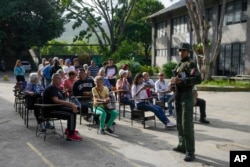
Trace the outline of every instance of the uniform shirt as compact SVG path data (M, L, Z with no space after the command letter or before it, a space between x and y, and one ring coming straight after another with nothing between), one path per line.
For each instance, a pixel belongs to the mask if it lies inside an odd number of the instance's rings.
M181 61L177 66L174 71L176 76L177 76L183 80L183 82L175 85L179 91L192 91L194 85L201 83L201 75L197 68L197 66L195 62L191 61L191 58L189 57L182 59Z

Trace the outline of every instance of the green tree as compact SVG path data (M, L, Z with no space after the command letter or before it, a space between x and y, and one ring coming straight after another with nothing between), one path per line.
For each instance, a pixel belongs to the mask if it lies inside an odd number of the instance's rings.
M63 28L64 20L62 17L63 10L60 5L59 0L1 0L0 5L0 45L2 48L2 53L5 48L9 48L14 51L18 54L22 51L28 49L32 46L41 46L47 42L47 41L60 36L64 30Z
M110 52L110 54L114 53L119 45L120 45L123 38L124 33L124 29L132 10L137 0L108 0L110 1L102 0L93 0L89 1L79 0L61 0L61 2L65 7L68 12L67 18L75 21L75 24L73 25L73 29L80 27L84 22L88 25L87 29L81 30L78 36L73 40L79 40L88 39L94 35L97 39L103 53L108 54L108 49ZM107 29L103 28L107 26Z
M220 17L213 17L212 24L209 24L208 20L208 16L205 13L205 6L204 4L208 1L202 0L197 1L189 0L185 0L189 16L192 26L192 28L195 34L197 44L194 47L194 51L196 51L196 55L198 62L202 62L202 64L198 64L199 66L203 66L201 72L204 80L206 81L210 80L213 73L214 68L215 70L216 61L219 55L220 47L222 36L222 29L224 17L225 12L226 0L219 1L217 2L221 4L221 10ZM208 34L210 28L214 29L213 30L213 34L211 35L212 39L209 39Z
M148 16L164 8L164 5L160 2L156 0L138 0L133 9L130 17L128 23L125 28L125 37L126 39L134 42L141 43L144 49L144 55L148 58L150 57L151 47L152 43L151 30L152 27L149 22L146 22L147 16Z
M52 40L48 42L46 46L45 44L41 49L41 55L53 55L55 56L60 55L64 55L71 54L69 50L69 47L68 47L66 42L61 42L54 40Z
M124 60L122 59L132 60L132 57L135 57L139 51L139 49L137 43L133 42L130 42L125 40L125 41L122 42L120 46L113 55L113 58L116 60Z

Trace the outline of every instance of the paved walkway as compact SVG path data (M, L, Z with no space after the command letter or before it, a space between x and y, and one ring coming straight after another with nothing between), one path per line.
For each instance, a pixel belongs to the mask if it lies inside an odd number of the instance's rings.
M23 121L15 111L13 107L14 96L12 90L15 82L15 78L11 73L7 73L11 81L3 81L3 76L5 73L0 72L0 148L1 152L0 157L0 166L3 167L47 167L45 166L72 167L92 166L99 167L158 167L167 166L180 167L211 166L222 167L229 166L229 150L250 150L250 114L249 110L250 106L250 93L238 92L210 92L200 91L199 96L207 100L207 116L211 124L206 126L195 121L196 158L194 162L183 162L184 155L172 151L172 149L177 143L177 130L164 130L164 126L158 121L155 129L152 122L147 122L147 128L144 130L142 124L136 122L131 126L128 112L126 117L116 121L115 135L98 135L95 128L88 129L88 123L84 121L82 126L77 123L77 128L83 136L84 140L81 142L70 142L56 136L49 136L44 143L42 136L36 138L35 133L36 122L32 113L28 130L24 125ZM63 122L65 128L67 122ZM173 117L169 119L175 121Z

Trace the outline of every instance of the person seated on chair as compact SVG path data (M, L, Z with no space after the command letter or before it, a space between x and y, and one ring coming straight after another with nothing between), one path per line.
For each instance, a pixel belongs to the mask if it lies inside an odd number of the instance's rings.
M82 69L78 69L78 79L73 85L73 96L85 96L84 98L80 98L72 99L78 106L81 106L81 112L86 114L88 117L88 108L92 108L92 104L88 103L92 100L92 89L95 85L93 80L91 79L86 78L86 74L84 70L84 69L80 68ZM88 120L88 119L89 118L85 119Z
M143 77L143 84L148 86L146 89L146 90L148 97L152 97L152 96L156 97L157 95L155 92L154 87L155 89L155 84L153 80L149 78L149 74L148 72L144 72L142 73ZM150 99L150 102L153 103L153 99Z
M130 105L131 112L134 109L135 105L130 99L131 99L131 92L130 85L127 79L128 73L128 71L121 69L119 72L120 79L117 80L116 85L116 89L117 91L122 90L126 92L118 92L119 102L127 105Z
M118 114L118 111L114 109L110 110L106 109L104 105L105 104L97 104L99 103L104 103L111 102L111 100L109 96L109 92L108 88L103 85L103 77L99 76L96 76L94 80L96 85L93 89L92 87L92 92L94 101L93 110L95 114L99 115L100 125L99 124L101 134L106 134L105 130L109 133L113 133L113 130L109 128L113 125L113 123L116 118ZM105 124L106 120L107 114L110 114L110 117L107 123L106 128L107 129L104 129Z
M194 86L193 91L194 102L194 106L198 106L200 109L200 123L208 124L211 123L207 120L206 119L206 101L204 99L200 98L198 98L198 93L197 88L198 87Z
M45 123L43 122L41 122L40 118L39 120L40 112L34 105L36 103L38 103L38 99L42 97L41 94L42 94L44 90L43 86L39 83L39 77L38 73L30 73L29 77L29 81L26 86L24 92L24 94L26 98L26 104L29 109L34 109L34 115L37 121L40 126L40 131L45 131ZM46 128L48 128L52 129L55 127L48 121L46 124Z
M66 96L70 98L71 95L72 97L72 91L73 85L76 80L76 77L77 75L75 71L69 71L68 74L68 78L64 80L63 85L63 91L66 95Z
M168 104L168 109L169 115L174 116L172 102L172 100L170 100L172 96L170 93L171 92L169 88L169 84L163 73L160 72L158 75L159 79L155 82L155 91L158 95L159 100L162 102L167 102ZM165 107L165 104L164 105Z
M176 126L176 124L171 122L167 117L165 114L165 113L162 108L156 105L152 104L151 105L148 101L142 100L148 98L148 96L146 92L147 85L144 85L143 82L143 76L141 73L137 73L135 77L133 82L132 89L132 97L134 100L136 104L137 109L141 110L150 111L154 112L157 117L165 126L165 128L172 128Z
M76 114L78 111L77 105L74 104L65 100L63 95L59 89L57 88L60 86L61 82L61 75L56 73L52 75L52 83L45 89L42 97L43 103L44 104L59 104L63 106L59 106L48 108L44 111L44 116L50 118L56 118L63 119L67 120L67 128L65 129L65 133L67 136L66 140L73 141L81 141L82 137L79 135L79 131L76 130Z
M115 88L114 86L113 88L109 81L107 77L106 78L105 74L106 76L105 71L103 68L101 68L98 73L97 75L103 77L103 82L104 86L106 86L109 90L109 96L111 99L111 101L116 101L115 97L113 93L114 92L110 92L116 89Z

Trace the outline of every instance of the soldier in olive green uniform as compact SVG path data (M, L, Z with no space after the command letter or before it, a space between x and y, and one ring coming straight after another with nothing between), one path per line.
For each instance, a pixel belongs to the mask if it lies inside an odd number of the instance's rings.
M191 46L187 43L181 43L179 49L179 54L181 61L177 66L174 71L175 76L171 78L171 84L173 85L172 89L175 89L175 102L176 108L177 126L179 142L177 147L172 149L179 152L186 153L184 160L187 161L193 161L195 157L194 153L195 151L194 131L193 118L193 97L192 90L194 85L201 83L201 76L199 71L198 71L196 63L191 60L189 54L191 50Z

